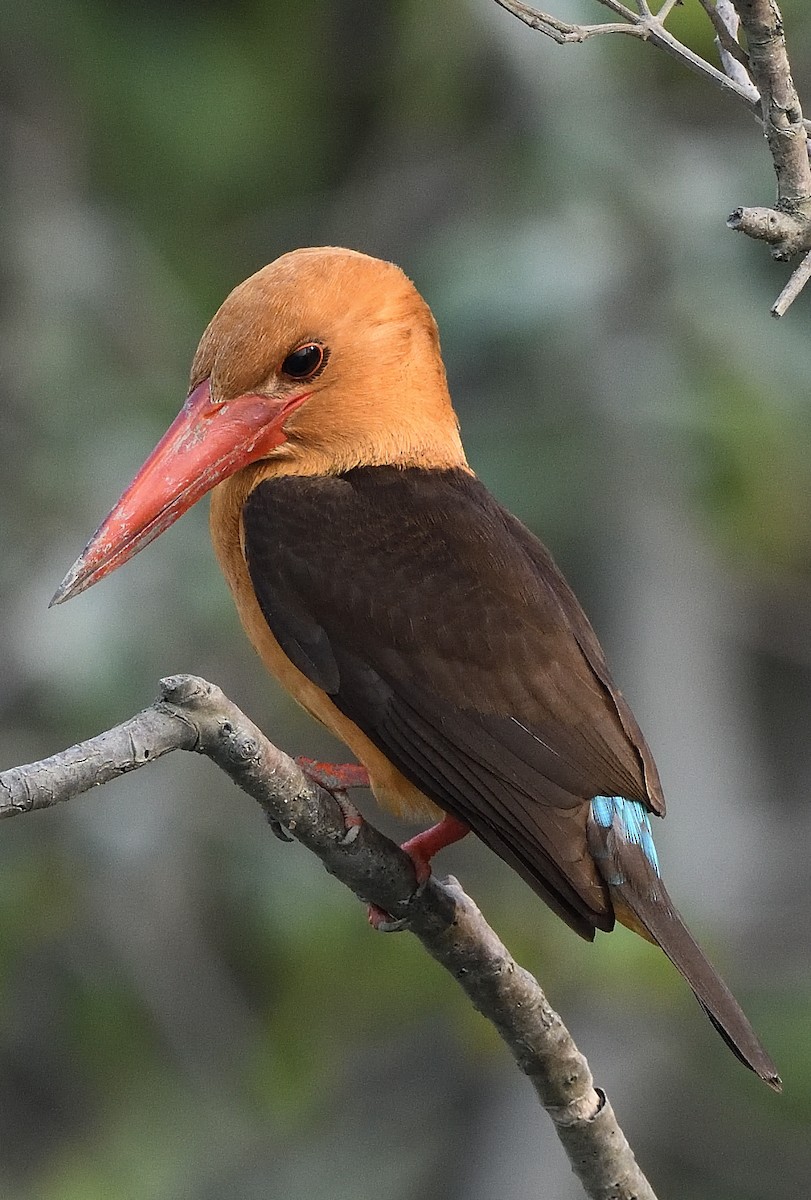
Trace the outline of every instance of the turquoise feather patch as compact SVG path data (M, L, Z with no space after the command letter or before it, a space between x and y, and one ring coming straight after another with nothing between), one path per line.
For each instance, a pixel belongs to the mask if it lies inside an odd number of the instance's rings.
M640 802L617 797L596 796L591 802L592 817L596 824L605 829L610 829L617 818L626 841L640 846L656 874L660 875L659 861L655 847L648 812Z

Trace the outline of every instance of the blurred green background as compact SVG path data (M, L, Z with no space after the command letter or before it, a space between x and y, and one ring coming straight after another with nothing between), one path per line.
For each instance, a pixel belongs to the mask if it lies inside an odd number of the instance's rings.
M582 944L493 856L467 843L442 855L522 962L537 973L589 1058L662 1200L741 1200L806 1193L811 1175L811 804L811 466L809 293L777 324L767 313L788 272L723 223L735 205L769 203L775 190L767 151L747 110L641 42L617 38L558 48L486 0L211 0L207 3L5 0L0 5L2 469L0 476L0 756L4 767L38 758L107 727L152 701L159 676L186 670L214 679L285 749L325 757L336 749L269 681L242 635L208 543L204 503L125 569L64 608L46 609L60 578L181 404L195 342L218 303L241 278L295 245L342 243L400 262L435 310L470 459L486 483L549 543L582 598L658 759L671 814L655 831L671 893L758 1027L784 1074L780 1100L734 1061L664 957L625 931ZM407 936L375 936L360 905L303 850L273 840L254 805L208 764L179 754L68 806L2 825L0 840L0 1193L11 1200L249 1200L260 1197L412 1200L572 1200L582 1194L528 1086L453 984ZM811 78L811 13L802 0L782 4L800 94ZM708 20L693 0L671 22L700 53L713 54ZM585 0L557 7L561 16L599 20L601 9Z

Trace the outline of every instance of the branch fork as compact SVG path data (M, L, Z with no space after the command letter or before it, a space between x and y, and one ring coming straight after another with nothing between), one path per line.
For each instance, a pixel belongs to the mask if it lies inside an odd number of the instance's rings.
M809 160L808 128L792 78L786 47L781 14L775 0L700 0L714 27L722 71L692 51L667 31L665 22L680 0L663 0L654 13L647 0L636 0L636 12L618 0L597 0L622 20L588 25L566 22L517 0L495 0L502 7L530 27L561 44L578 43L601 34L628 34L650 42L726 91L737 95L760 120L772 157L777 183L777 198L773 207L737 207L727 220L728 227L769 245L773 259L786 262L800 253L806 256L770 310L775 317L782 316L811 276L811 167ZM746 49L738 39L739 25L746 35Z

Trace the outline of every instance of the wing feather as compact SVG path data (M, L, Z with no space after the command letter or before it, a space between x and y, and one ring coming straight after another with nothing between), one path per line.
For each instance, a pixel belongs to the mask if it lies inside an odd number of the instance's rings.
M464 472L361 468L338 477L289 477L264 481L249 495L242 513L246 559L262 612L284 651L427 797L464 820L584 936L613 924L612 904L585 842L589 800L596 795L623 795L660 812L664 805L650 754L627 706L613 684L595 635L547 551L528 530L502 509L478 481Z

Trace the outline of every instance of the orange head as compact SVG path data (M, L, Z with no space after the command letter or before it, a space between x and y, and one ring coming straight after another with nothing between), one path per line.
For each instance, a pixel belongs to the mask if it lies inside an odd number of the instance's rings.
M62 582L52 602L58 604L82 591L133 556L207 492L236 473L261 462L265 474L335 474L359 465L465 466L465 460L447 388L436 325L428 306L399 267L353 251L337 248L313 248L289 252L239 285L227 298L203 334L192 364L189 393L181 412Z

